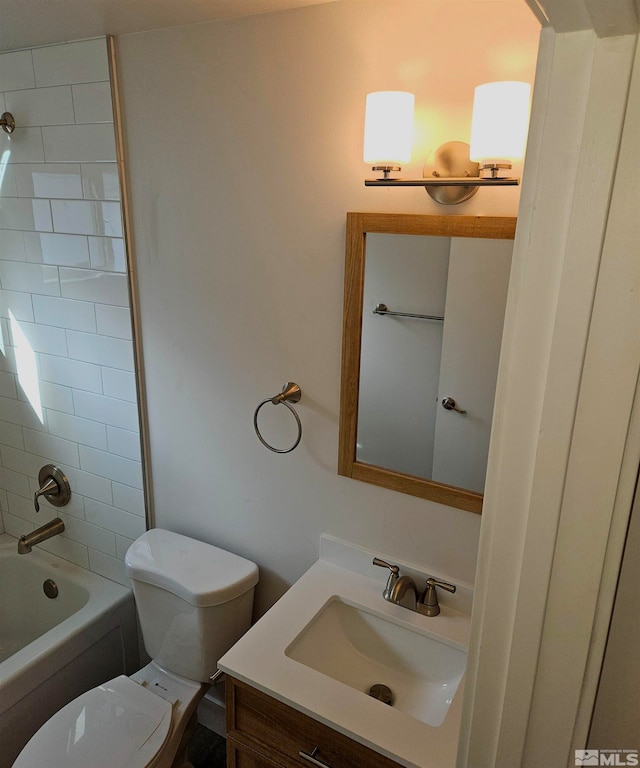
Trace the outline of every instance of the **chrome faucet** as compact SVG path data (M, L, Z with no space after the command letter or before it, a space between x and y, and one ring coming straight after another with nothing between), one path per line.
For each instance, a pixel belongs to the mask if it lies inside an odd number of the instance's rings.
M440 612L436 587L440 587L451 593L455 593L456 586L431 577L427 579L424 592L419 591L413 578L406 575L399 575L399 567L376 557L372 560L374 565L388 568L390 572L383 594L385 600L430 617L437 616Z
M61 533L66 529L64 523L60 518L56 518L30 533L20 536L18 543L18 554L26 554L31 552L33 546L54 536Z

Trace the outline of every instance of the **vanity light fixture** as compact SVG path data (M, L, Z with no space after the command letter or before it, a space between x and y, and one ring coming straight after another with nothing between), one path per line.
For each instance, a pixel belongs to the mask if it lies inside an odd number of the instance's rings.
M529 118L530 87L528 83L511 81L503 81L484 84L476 87L475 92L471 131L470 159L479 163L481 176L485 178L499 178L500 169L511 169L512 165L511 160L523 158L526 141Z
M425 165L422 179L390 178L389 172L401 169L395 165L382 164L375 155L367 152L367 134L374 119L387 126L386 131L392 130L393 120L382 106L369 118L368 99L379 94L370 94L367 98L367 117L365 121L365 162L375 161L372 171L383 170L383 178L365 180L365 186L422 186L436 202L446 205L458 204L467 200L475 194L480 186L512 186L520 184L519 178L502 175L503 171L512 168L512 160L522 158L526 141L529 116L530 87L528 83L507 81L480 85L475 90L471 137L471 146L463 142L453 141L441 145Z
M366 98L365 115L364 161L373 164L372 171L382 171L384 179L390 179L389 172L401 170L401 164L410 161L413 138L414 108L415 96L411 93L400 91L381 91L368 94Z

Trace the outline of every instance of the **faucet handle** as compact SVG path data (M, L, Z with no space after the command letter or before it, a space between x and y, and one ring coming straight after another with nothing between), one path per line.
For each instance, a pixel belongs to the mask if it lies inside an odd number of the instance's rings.
M40 506L38 500L40 496L44 496L50 500L59 494L60 488L54 477L49 477L47 481L34 493L34 505L36 513L40 511Z
M439 587L451 593L456 593L456 586L431 577L426 580L425 591L418 605L418 611L423 614L430 617L437 616L440 612L436 587Z
M67 504L71 497L71 490L68 479L60 468L52 464L47 464L40 469L38 477L39 487L34 496L34 506L36 512L40 512L39 497L44 496L53 506L63 506Z
M433 587L437 586L451 593L456 593L456 586L446 582L431 577L426 580L427 587Z
M388 568L391 572L393 574L397 575L399 572L399 566L394 564L390 564L383 560L377 557L373 557L373 563L374 565Z
M373 557L373 563L374 565L388 568L390 572L383 594L384 599L389 600L391 595L392 590L399 578L399 565L391 564L379 558Z

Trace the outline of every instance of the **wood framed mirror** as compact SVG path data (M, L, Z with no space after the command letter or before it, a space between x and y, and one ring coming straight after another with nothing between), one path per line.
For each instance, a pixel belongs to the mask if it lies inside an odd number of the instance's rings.
M347 213L338 474L472 512L481 514L490 428L516 217Z

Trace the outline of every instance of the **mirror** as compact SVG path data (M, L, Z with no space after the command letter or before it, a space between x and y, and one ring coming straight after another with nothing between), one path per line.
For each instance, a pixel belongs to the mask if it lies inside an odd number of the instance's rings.
M494 397L516 217L499 217L347 213L341 399L338 474L481 514Z

